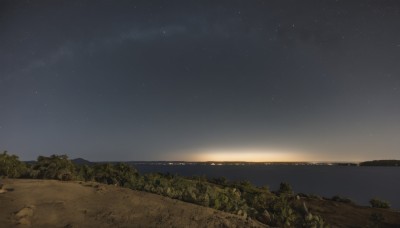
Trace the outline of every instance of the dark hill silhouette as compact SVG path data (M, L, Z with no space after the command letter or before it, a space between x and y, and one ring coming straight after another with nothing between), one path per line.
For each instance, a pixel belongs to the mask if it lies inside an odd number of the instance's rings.
M90 165L94 164L94 163L82 158L74 158L76 159L72 159L71 162L75 163L73 164L82 165Z
M368 161L362 162L361 161L360 166L400 166L400 160L372 160L374 161Z

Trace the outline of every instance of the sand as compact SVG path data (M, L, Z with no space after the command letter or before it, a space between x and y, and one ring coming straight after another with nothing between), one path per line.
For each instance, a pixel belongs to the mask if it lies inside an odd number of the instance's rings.
M95 183L77 182L64 182L52 180L34 180L8 179L3 181L3 191L0 195L0 227L94 227L98 228L103 227L268 227L256 221L235 215L153 194L112 186Z

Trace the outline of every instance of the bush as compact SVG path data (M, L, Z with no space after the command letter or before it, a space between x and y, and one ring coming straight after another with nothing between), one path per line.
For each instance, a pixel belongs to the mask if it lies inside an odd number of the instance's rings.
M272 212L272 225L275 225L281 227L294 227L297 220L298 220L298 216L295 211L291 206L286 196L280 196L275 199L270 206L269 210Z
M5 150L0 156L0 176L2 176L12 178L17 178L23 175L26 171L26 166L24 162L19 161L19 157L15 155L9 155Z
M352 203L354 202L350 199L345 197L341 197L341 196L336 195L332 197L331 200L333 201L345 203Z
M376 198L374 198L369 201L370 203L373 208L390 208L390 204L386 201L381 200Z
M133 187L137 177L138 177L138 173L137 170L130 166L124 163L119 163L114 165L112 164L107 163L105 164L99 164L94 166L93 169L93 179L98 182L106 184L109 184L129 187Z
M89 181L94 181L94 171L93 167L92 167L88 165L84 164L85 165L77 165L77 178L78 180Z
M45 179L68 180L72 180L76 179L76 173L74 164L69 160L67 155L52 155L49 157L39 156L36 164L34 164L30 171L30 177L34 178Z
M286 182L282 182L281 184L280 182L280 187L278 191L279 194L291 195L295 194L294 193L290 184Z
M317 215L313 215L312 213L309 213L305 216L303 226L305 228L322 228L329 227L329 225L327 225L321 216Z
M219 177L217 178L213 178L209 180L207 180L211 183L218 184L216 185L226 186L228 184L228 180L224 177Z

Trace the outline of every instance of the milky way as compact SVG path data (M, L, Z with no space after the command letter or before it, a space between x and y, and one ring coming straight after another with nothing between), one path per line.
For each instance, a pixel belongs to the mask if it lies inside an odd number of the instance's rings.
M15 153L25 160L34 159L39 155L62 154L95 160L201 160L212 155L237 156L244 160L252 160L255 152L263 160L356 161L374 159L400 158L400 4L396 1L254 1L65 1L9 1L0 2L0 149Z

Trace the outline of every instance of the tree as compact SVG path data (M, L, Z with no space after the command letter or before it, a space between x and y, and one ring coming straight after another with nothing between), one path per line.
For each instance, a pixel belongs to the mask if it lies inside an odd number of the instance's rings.
M77 177L79 180L90 181L94 181L94 176L95 176L93 167L92 167L88 165L84 164L85 165L77 165Z
M390 204L388 202L380 200L381 199L374 198L369 201L372 207L375 208L390 208Z
M19 157L15 155L9 155L5 150L0 156L0 176L3 176L13 178L17 178L24 174L26 170L26 166L24 162L19 161Z
M69 160L67 155L51 155L50 157L40 156L38 157L37 162L33 167L31 173L31 177L36 178L48 179L67 180L71 180L76 178L75 165Z
M291 185L289 183L285 182L281 182L280 185L279 191L278 189L279 194L292 195L293 195L293 191Z
M121 186L131 186L138 175L137 170L130 166L124 163L119 163L115 165L107 163L108 164L100 164L96 165L93 167L95 175L94 176L94 180L101 183L118 185Z

